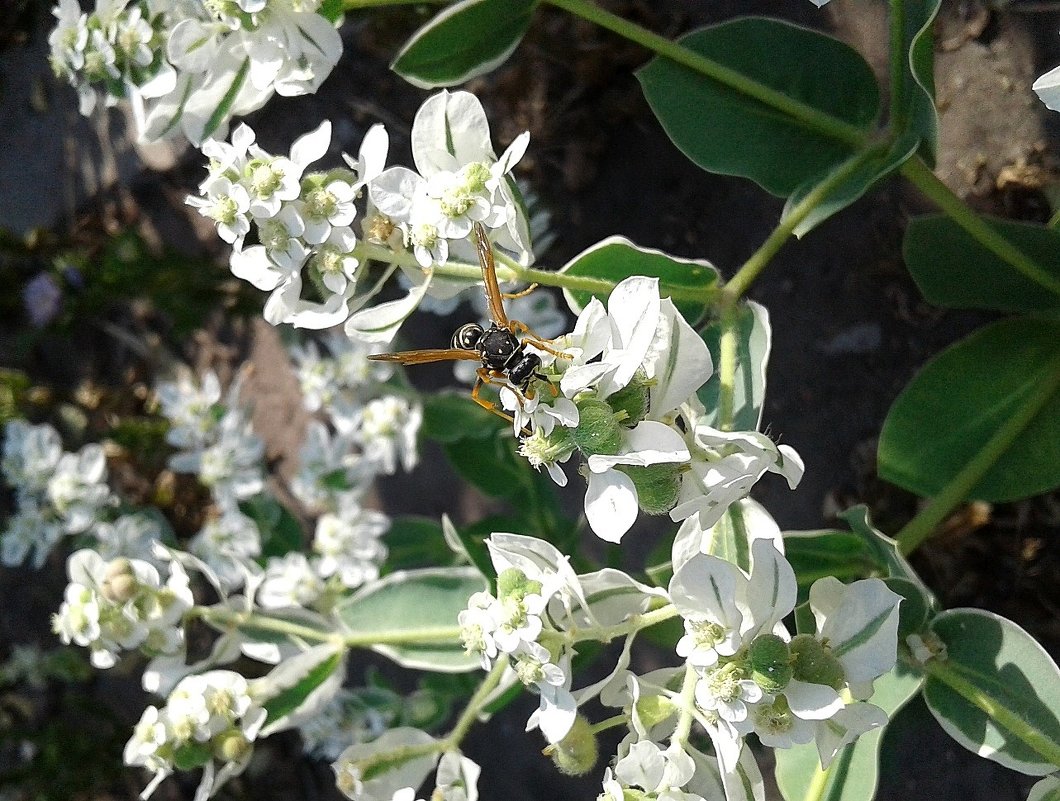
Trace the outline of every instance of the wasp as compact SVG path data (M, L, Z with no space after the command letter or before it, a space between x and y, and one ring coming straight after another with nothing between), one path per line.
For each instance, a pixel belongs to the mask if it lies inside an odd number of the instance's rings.
M497 277L492 244L483 226L477 221L472 229L481 270L490 325L487 329L474 322L463 324L453 334L449 348L415 350L371 355L369 359L409 365L451 360L479 361L481 366L477 370L477 379L471 393L472 399L483 408L509 420L513 419L480 394L484 385L514 386L528 400L535 396L531 385L535 378L545 378L538 371L542 364L540 356L525 349L527 344L546 352L562 357L567 355L553 349L547 341L537 336L522 322L508 318L502 301L506 297L519 297L501 293Z

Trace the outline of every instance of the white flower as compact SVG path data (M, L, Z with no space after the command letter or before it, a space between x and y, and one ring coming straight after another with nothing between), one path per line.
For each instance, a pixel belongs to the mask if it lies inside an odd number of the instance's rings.
M1060 111L1060 67L1057 67L1039 77L1032 86L1041 101L1050 109L1056 111Z
M175 382L158 382L155 388L155 393L163 414L172 424L166 435L166 442L179 448L201 447L213 441L223 408L219 407L222 395L220 383L216 374L211 371L204 374L198 387L188 372L181 372Z
M215 441L206 447L193 451L174 454L169 461L170 468L177 472L196 473L203 484L211 489L216 499L223 502L242 500L260 492L264 484L262 463L264 444L253 432L251 423L240 409L230 409L221 418L214 433Z
M809 602L817 624L816 638L827 643L830 651L841 663L846 680L857 697L866 698L865 690L871 693L871 682L890 670L895 664L897 652L898 613L901 597L889 589L882 580L873 578L856 581L847 586L833 577L826 577L815 582L810 590Z
M189 543L188 549L212 569L227 591L231 591L243 585L247 574L247 565L261 555L261 535L255 522L234 507L224 507L220 516L210 519Z
M340 496L349 492L359 493L373 477L371 466L362 456L354 451L352 437L342 435L332 435L323 423L313 420L308 423L299 456L299 469L291 482L291 492L312 511L333 511L337 509Z
M250 197L250 213L260 220L273 217L279 212L283 202L296 200L301 192L301 178L308 165L318 160L327 152L331 136L331 123L325 120L317 129L296 139L292 145L289 157L271 155L256 145L248 144L248 159L241 171L243 184L246 188ZM239 133L233 134L233 142ZM250 131L251 140L254 134Z
M679 499L670 513L671 520L680 521L698 513L700 527L705 531L717 522L732 503L746 496L759 478L767 472L779 473L793 489L801 479L805 468L801 459L791 446L777 444L759 432L729 432L716 429L701 421L702 405L693 397L684 405L682 413L691 428L691 468L683 474Z
M466 651L470 654L478 653L484 671L490 669L499 652L494 635L499 625L502 612L499 601L487 592L481 591L473 594L468 601L468 608L458 614L458 623L461 629L461 640Z
M83 447L77 454L67 453L60 458L47 485L47 499L59 517L68 533L79 533L88 529L97 521L100 511L114 500L106 483L107 472L105 455L101 446L97 444L90 444Z
M756 682L747 677L746 672L736 665L732 663L713 667L703 672L696 685L695 694L696 704L703 710L715 713L723 719L733 723L747 719L749 705L753 705L763 699L764 693Z
M717 663L720 657L732 656L759 633L773 632L784 617L794 609L797 587L793 570L770 540L755 540L752 546L752 566L750 577L731 563L711 555L696 554L676 571L669 585L670 598L685 620L686 635L678 642L677 652L695 667L708 667Z
M97 541L95 549L103 558L109 560L124 556L131 559L137 559L153 563L157 562L154 552L154 545L162 540L163 532L158 519L148 514L136 513L121 516L111 523L102 523L96 526L93 533Z
M379 568L387 555L387 549L380 539L391 523L385 514L359 507L354 493L347 493L339 497L337 513L325 513L318 519L312 548L320 557L316 564L317 572L324 577L337 576L345 587L352 589L379 577Z
M266 566L264 577L258 592L258 603L265 609L278 609L294 607L308 608L319 599L324 590L323 582L303 553L291 552L281 558L271 557Z
M202 196L188 196L185 202L198 210L201 215L213 220L217 226L218 235L226 242L234 245L238 250L250 228L249 212L250 208L250 198L245 187L235 184L227 177L221 175L208 179L200 188Z
M7 519L7 528L0 537L0 564L13 567L21 565L32 551L33 555L32 563L35 569L40 569L55 546L62 538L65 532L60 521L50 519L49 510L38 507L37 502L31 498L23 498L16 513Z
M361 446L365 458L376 465L382 473L391 474L395 473L399 460L404 471L410 471L418 463L417 435L422 419L422 409L419 405L399 396L387 395L367 402L361 407L348 410L338 403L333 411L336 428Z
M0 468L8 485L34 494L43 492L63 453L61 438L55 429L47 424L32 426L22 419L8 421L4 429L4 443Z
M456 751L448 751L441 756L436 775L436 789L431 801L477 801L478 797L477 784L481 769L475 762Z

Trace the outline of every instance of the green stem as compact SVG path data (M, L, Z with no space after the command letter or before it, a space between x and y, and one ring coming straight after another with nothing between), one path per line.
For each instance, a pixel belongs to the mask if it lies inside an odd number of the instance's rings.
M859 147L864 141L866 134L859 128L799 101L695 52L681 45L601 8L586 0L544 0L546 2L613 32L683 66L756 100L793 119L808 129L845 143Z
M896 538L902 554L908 554L918 547L968 494L1037 415L1060 387L1060 354L1052 360L1049 376L1034 386L1016 411L986 442L982 447L924 508L897 533Z
M720 430L731 431L734 421L735 399L735 384L737 367L738 311L736 305L726 306L722 313L719 349L719 383L718 416Z
M1050 218L1046 226L1053 229L1060 227L1060 209L1057 209Z
M624 714L619 714L591 725L590 728L591 733L598 734L609 729L618 727L627 726L629 723L629 717Z
M749 288L752 283L802 222L814 211L821 202L854 174L868 160L878 155L886 148L887 144L880 144L855 154L843 162L803 198L786 212L780 223L767 239L724 286L720 300L723 306L734 304Z
M671 743L675 743L682 748L686 745L691 731L691 724L694 718L695 702L695 689L698 678L697 670L690 664L686 664L686 668L681 691L681 701L678 718L674 733L671 737Z
M978 242L1026 277L1055 294L1060 295L1060 278L1053 276L1011 243L985 220L975 213L938 178L919 156L914 156L905 162L901 169L903 175ZM989 280L989 276L981 276L985 280Z
M504 672L508 665L507 657L498 658L496 663L465 707L461 715L448 735L442 741L445 745L444 751L458 748L466 733L474 723L489 697L499 684Z
M460 627L432 627L417 629L407 629L397 632L374 632L370 634L344 634L338 631L328 631L282 619L260 614L215 607L194 607L189 614L200 617L206 622L222 627L250 628L318 642L331 642L348 647L367 647L375 645L410 645L453 642L460 643Z
M573 275L562 272L521 266L509 259L496 267L498 280L502 282L531 283L590 293L607 297L618 282L607 279ZM365 242L360 242L354 247L353 254L357 258L389 263L413 269L422 269L411 252L399 251ZM479 265L450 259L443 265L437 265L432 268L434 275L473 282L481 281L482 273ZM718 291L715 287L694 288L666 287L668 295L675 300L685 300L708 304L716 298Z
M931 659L924 665L924 669L935 679L945 684L1018 738L1033 750L1054 766L1060 767L1060 743L1045 733L1033 727L1016 712L998 703L974 684L961 675L959 669L944 659Z
M584 641L595 641L607 643L619 637L627 636L641 630L678 616L678 611L671 603L655 609L638 615L632 615L624 622L611 626L593 626L570 630L565 632L557 632L558 637L563 643L571 645Z
M801 801L820 801L823 797L828 785L829 773L829 768L822 768L820 761L816 761L815 770L808 784L804 795Z

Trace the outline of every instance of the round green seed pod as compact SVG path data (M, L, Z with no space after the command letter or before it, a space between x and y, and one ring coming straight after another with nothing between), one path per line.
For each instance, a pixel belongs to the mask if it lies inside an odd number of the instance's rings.
M551 751L550 755L557 768L567 776L581 776L592 770L598 759L599 752L597 740L586 717L578 714L570 731Z
M680 493L680 485L681 465L665 463L645 466L620 465L616 468L627 475L632 480L638 495L638 504L641 510L650 515L659 515L668 513L677 503Z
M811 635L804 634L795 636L789 645L793 660L792 665L794 678L801 681L829 686L838 691L846 684L845 675L841 664L828 648Z
M750 645L748 654L751 677L764 691L771 693L780 692L788 683L793 676L792 658L788 644L775 634L763 634L755 638Z
M587 456L598 455L612 455L618 453L621 446L621 428L610 405L604 401L594 398L588 398L577 402L579 413L579 424L573 431L573 437L576 445Z
M650 395L649 390L650 383L642 371L638 371L631 381L624 387L608 397L607 402L616 413L625 412L626 416L621 423L627 427L633 427L645 418L649 410Z

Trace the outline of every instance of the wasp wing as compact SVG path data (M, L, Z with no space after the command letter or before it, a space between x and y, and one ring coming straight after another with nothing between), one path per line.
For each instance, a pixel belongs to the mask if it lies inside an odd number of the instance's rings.
M473 230L476 242L476 248L483 277L483 281L489 316L500 327L508 327L509 321L503 306L502 295L497 278L492 244L484 228L481 223L475 221Z
M430 349L412 350L394 353L373 354L368 357L370 360L391 362L396 362L404 365L428 363L441 361L460 360L481 361L481 356L477 350L453 348L446 349Z

